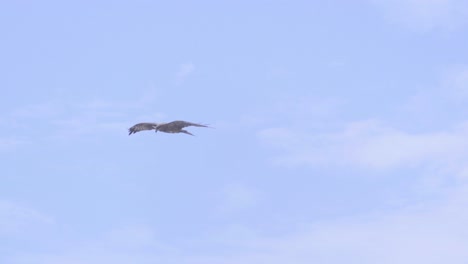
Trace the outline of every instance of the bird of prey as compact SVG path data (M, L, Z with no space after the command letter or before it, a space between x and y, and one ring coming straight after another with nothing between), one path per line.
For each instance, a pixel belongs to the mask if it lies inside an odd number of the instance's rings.
M175 121L167 123L139 123L129 128L129 135L142 131L147 130L155 130L155 132L162 131L160 132L171 133L183 133L194 136L191 133L183 129L184 128L189 126L202 127L209 127L206 125L200 124L183 121Z

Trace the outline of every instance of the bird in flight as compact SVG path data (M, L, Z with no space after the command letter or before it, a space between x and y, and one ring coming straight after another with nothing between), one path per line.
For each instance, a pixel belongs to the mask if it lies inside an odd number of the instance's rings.
M129 129L129 135L142 131L147 130L155 130L155 132L162 131L160 132L171 133L183 133L194 136L191 133L183 129L184 128L189 126L202 127L209 127L206 125L200 124L183 121L171 121L173 122L165 123L140 123L136 124L130 128Z

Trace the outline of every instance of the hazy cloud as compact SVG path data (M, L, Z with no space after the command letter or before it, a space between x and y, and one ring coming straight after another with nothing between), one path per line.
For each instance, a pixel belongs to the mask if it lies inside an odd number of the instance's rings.
M27 141L19 139L13 138L0 138L0 150L8 150L13 149L17 147L28 143Z
M34 209L25 206L19 205L10 201L0 200L0 235L3 233L14 233L22 231L33 227L37 227L37 225L51 224L54 222L53 218Z
M468 100L468 66L458 66L460 67L455 67L447 71L446 75L443 81L442 87L443 89L442 93L448 93L451 99L459 102Z
M221 193L220 206L219 204L218 210L223 213L231 213L239 211L245 209L251 208L258 204L261 198L261 193L257 190L251 187L236 183L237 184L230 184L224 187Z
M188 63L184 63L180 65L179 69L176 75L176 80L177 84L181 84L182 83L186 80L189 75L193 73L195 69L195 65L193 63L189 62Z
M121 133L125 134L128 127L138 120L156 120L161 118L165 115L153 109L156 94L153 88L133 100L107 100L96 98L85 101L70 103L54 101L19 106L9 112L6 112L0 123L3 132L0 132L0 149L4 149L10 147L21 144L27 141L35 141L40 133L30 134L31 130L37 132L42 130L48 133L42 133L46 138L53 139L68 139L72 137L81 136L87 134L95 134L104 132L109 133ZM21 140L12 137L14 133L11 131L15 131L14 136L25 139Z
M266 263L277 264L290 262L301 264L317 262L369 264L380 263L396 263L403 264L424 263L435 264L444 263L463 264L468 257L468 232L464 231L468 216L465 209L468 205L467 185L456 189L452 189L443 199L409 206L389 211L382 211L325 221L307 223L299 232L273 236L259 236L248 229L228 227L225 231L220 230L219 233L233 237L231 250L213 253L191 253L183 248L209 248L216 247L220 241L215 237L211 239L202 238L196 241L187 242L175 247L162 246L158 243L152 230L142 227L131 227L113 231L97 241L87 241L86 246L80 246L63 251L40 255L16 256L7 260L12 264L34 263L43 264L74 263L79 264L115 263L120 264L140 263L215 264L228 264L243 263L247 264Z
M393 23L402 25L416 31L425 32L437 29L454 29L463 25L466 25L466 17L468 14L468 2L461 0L370 0L382 9L387 19Z
M468 233L463 231L468 215L463 208L468 205L468 198L465 187L454 191L444 199L436 202L414 205L394 211L380 212L321 223L314 223L300 233L278 239L264 240L265 246L278 255L279 259L286 260L289 256L295 259L294 263L310 263L310 260L319 261L326 260L335 263L396 263L407 264L419 262L430 263L442 263L446 261L452 263L461 263L468 257L468 253L464 249L468 244Z
M406 166L415 166L429 163L433 164L450 163L463 158L468 154L468 124L462 123L451 129L425 133L410 133L396 129L374 120L347 123L341 131L331 133L319 134L285 128L271 128L258 131L258 137L263 143L283 150L283 154L277 159L278 162L293 165L305 164L312 165L326 164L347 165L353 165L379 169L385 169Z

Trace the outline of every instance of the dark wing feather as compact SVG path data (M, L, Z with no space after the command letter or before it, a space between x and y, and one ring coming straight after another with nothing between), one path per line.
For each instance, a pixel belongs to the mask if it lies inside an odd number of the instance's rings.
M157 124L155 123L139 123L129 128L129 135L142 131L147 130L152 130L156 128Z
M186 122L188 121L183 121L177 120L179 121L175 121L167 123L163 125L167 130L171 130L176 131L189 126L202 127L209 127L206 125L196 123Z

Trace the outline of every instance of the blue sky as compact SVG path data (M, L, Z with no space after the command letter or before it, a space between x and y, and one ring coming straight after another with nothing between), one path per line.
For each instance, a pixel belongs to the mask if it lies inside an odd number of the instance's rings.
M468 2L461 0L433 0L287 1L64 1L5 1L0 4L0 86L2 90L0 113L0 263L18 264L175 263L179 264L330 263L464 263L468 257L468 212L468 50ZM215 129L189 128L196 136L143 132L128 137L127 128L138 122L165 122L179 119L210 124Z

